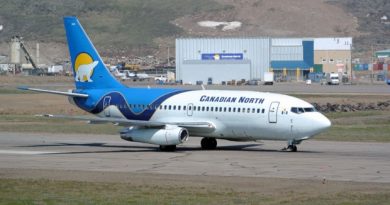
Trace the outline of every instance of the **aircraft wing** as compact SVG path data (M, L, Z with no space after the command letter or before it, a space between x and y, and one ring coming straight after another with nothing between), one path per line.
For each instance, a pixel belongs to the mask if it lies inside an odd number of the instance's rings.
M177 125L177 126L186 128L192 130L201 130L209 132L215 131L215 127L212 123L208 122L173 122L151 121L131 120L119 118L103 118L88 116L77 116L61 115L57 115L45 114L43 115L37 115L35 116L63 119L79 120L83 121L87 121L92 124L96 124L111 123L121 126L141 126L145 127L156 128L163 127L167 125Z
M18 87L18 89L22 90L26 90L40 92L54 94L69 96L73 97L77 97L88 98L88 95L86 94L70 92L57 91L53 90L47 90L35 88L22 87Z

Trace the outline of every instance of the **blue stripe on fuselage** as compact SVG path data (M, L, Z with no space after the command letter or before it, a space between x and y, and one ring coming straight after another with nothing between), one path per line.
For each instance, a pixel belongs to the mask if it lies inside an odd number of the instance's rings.
M86 94L90 96L88 99L84 99L75 97L74 100L77 106L84 110L93 114L101 113L103 110L104 102L105 98L109 96L110 100L110 105L115 105L126 118L130 120L142 120L146 121L150 119L155 111L155 107L157 107L167 99L170 97L180 93L186 92L188 90L170 89L157 89L135 88L126 88L122 89L95 89L87 90ZM136 105L136 107L132 107L130 108L129 104ZM145 106L145 108L137 106L139 105Z

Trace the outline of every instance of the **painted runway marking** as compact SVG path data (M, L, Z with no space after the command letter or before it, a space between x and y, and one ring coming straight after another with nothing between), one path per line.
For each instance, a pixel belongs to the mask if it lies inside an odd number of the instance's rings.
M0 154L12 154L29 155L35 155L46 154L50 154L59 153L57 152L41 151L32 151L16 150L0 150Z

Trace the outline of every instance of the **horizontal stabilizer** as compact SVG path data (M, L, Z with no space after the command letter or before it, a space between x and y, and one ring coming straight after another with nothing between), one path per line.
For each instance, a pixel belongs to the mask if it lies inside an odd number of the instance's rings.
M18 89L22 90L26 90L40 92L53 94L69 96L74 97L88 98L88 95L86 94L79 93L67 92L51 90L47 90L35 88L22 87L18 87Z

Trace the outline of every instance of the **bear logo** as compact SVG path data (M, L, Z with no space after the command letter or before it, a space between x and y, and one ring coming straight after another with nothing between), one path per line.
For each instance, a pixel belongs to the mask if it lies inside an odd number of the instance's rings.
M77 70L75 79L76 81L85 82L94 82L91 80L91 76L93 72L93 70L96 66L98 63L98 61L95 61L89 64L84 64L79 66Z
M91 78L92 74L93 76L94 68L97 66L98 62L99 61L94 61L91 56L87 53L80 53L76 58L75 62L74 63L75 81L78 82L93 82L93 80Z

